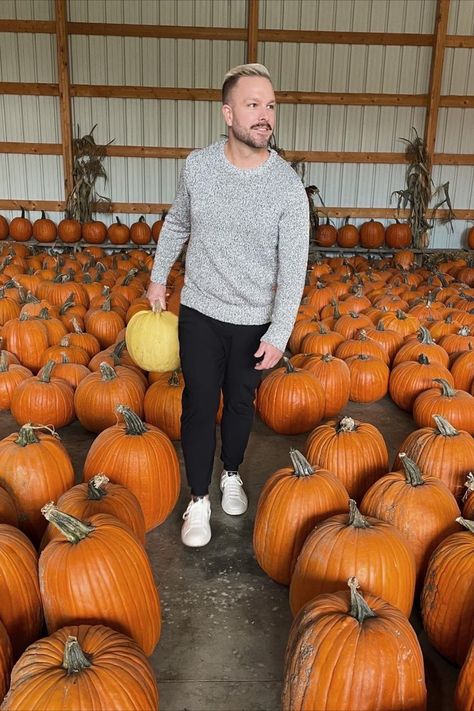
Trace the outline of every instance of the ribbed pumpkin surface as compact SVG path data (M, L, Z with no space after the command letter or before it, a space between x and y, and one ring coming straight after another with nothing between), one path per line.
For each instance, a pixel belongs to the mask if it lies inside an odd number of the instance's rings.
M82 708L91 711L158 711L158 690L152 669L143 652L134 640L103 625L80 625L66 627L34 643L21 658L13 670L11 689L2 707L7 711L45 711L77 711ZM92 665L70 675L62 666L65 645L69 636L74 636Z
M31 543L21 531L7 524L0 524L0 619L3 623L11 640L15 660L19 657L26 647L39 637L42 623L41 601L38 581L37 564L37 554Z
M79 624L105 624L135 639L147 655L151 655L160 635L161 624L160 601L147 555L143 547L125 524L113 517L105 514L97 514L90 517L88 523L94 529L88 536L74 543L63 537L53 539L42 552L39 562L39 574L41 595L47 627L49 634L75 622Z

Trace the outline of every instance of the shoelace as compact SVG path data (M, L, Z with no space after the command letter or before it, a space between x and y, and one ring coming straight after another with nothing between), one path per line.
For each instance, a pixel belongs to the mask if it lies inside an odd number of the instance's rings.
M238 487L243 486L243 482L239 474L236 473L226 477L223 482L222 487L226 488L230 486L234 486L234 484L240 486Z
M192 517L192 519L199 519L203 516L205 500L203 499L199 499L196 501L192 500L189 504L186 510L183 515L183 520L187 520L188 518Z

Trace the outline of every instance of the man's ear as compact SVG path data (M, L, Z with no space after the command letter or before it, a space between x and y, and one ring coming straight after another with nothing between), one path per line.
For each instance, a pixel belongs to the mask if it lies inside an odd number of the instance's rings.
M232 109L229 104L224 104L222 107L222 112L224 119L224 120L228 127L232 125Z

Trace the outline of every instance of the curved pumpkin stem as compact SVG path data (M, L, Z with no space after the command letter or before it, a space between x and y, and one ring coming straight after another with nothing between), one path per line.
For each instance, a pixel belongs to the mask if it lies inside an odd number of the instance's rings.
M148 429L145 424L137 414L130 408L123 405L118 405L115 411L122 415L125 423L125 430L127 435L142 435L149 430Z
M179 375L177 370L173 370L173 371L168 381L168 385L172 387L178 387L180 386L180 382Z
M405 472L407 485L408 484L414 487L423 485L425 483L420 469L416 463L411 459L407 455L404 451L398 454Z
M457 522L472 533L474 533L474 521L466 519L462 517L458 517L457 519L456 517L456 522Z
M358 591L359 585L358 581L356 577L350 577L347 583L350 589L351 597L351 605L349 614L357 620L361 625L366 618L376 617L376 615L366 602L362 596Z
M369 522L360 512L354 499L349 499L349 516L348 525L357 528L368 528L372 526Z
M88 500L99 500L103 498L107 495L107 491L103 487L109 483L109 479L106 475L102 474L97 474L89 481L88 486L87 496Z
M419 330L419 332L418 339L421 344L428 344L432 345L435 344L430 332L425 326L421 326Z
M17 439L15 440L15 444L24 447L30 444L34 444L40 442L31 423L27 423L20 428Z
M297 371L290 361L286 356L283 356L283 359L284 365L286 368L286 373L289 374Z
M68 675L70 675L82 672L85 668L92 667L91 663L83 651L78 641L77 637L69 635L65 643L62 667L66 670Z
M44 383L50 383L51 379L51 375L56 363L55 361L51 359L47 362L45 366L43 367L41 376L40 376L39 380Z
M467 476L467 478L465 482L466 491L463 496L462 501L464 502L472 491L474 491L474 476L472 472L470 472Z
M91 532L95 530L95 527L67 513L60 511L54 503L50 502L41 508L41 512L47 520L55 526L67 539L71 543L76 544L89 536Z
M441 387L442 396L452 398L456 396L456 392L445 379L441 378L433 378L433 381L439 383Z
M300 451L294 448L290 448L289 453L292 465L294 469L294 475L298 477L305 477L310 476L314 473L314 469L308 460L304 456Z
M439 415L436 414L432 416L435 421L437 429L440 435L446 436L453 437L459 435L459 431L450 424L446 419Z
M109 381L113 380L118 377L116 372L113 367L104 361L102 361L99 366L99 369L102 376L102 381Z

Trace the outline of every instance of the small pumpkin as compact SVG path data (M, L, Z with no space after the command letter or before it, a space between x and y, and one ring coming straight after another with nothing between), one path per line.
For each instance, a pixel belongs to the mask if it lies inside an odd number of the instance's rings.
M116 216L116 222L110 225L107 230L107 234L111 243L117 245L125 244L129 241L130 235L130 231L127 225L123 224L120 220L118 216Z
M385 228L382 223L371 219L372 220L362 223L359 228L360 243L363 248L370 249L379 248L384 244L385 234Z
M101 221L97 220L95 221L93 220L82 224L82 237L84 241L90 244L99 244L103 243L106 239L107 235L107 228L105 224Z
M45 211L41 211L41 218L37 219L33 224L32 233L33 237L40 243L51 243L56 239L57 233L57 228L55 223L46 217Z
M139 245L143 245L148 244L151 240L152 235L151 230L149 226L146 222L143 215L134 223L130 227L130 240L134 243Z
M15 217L11 220L9 228L9 234L14 241L21 242L28 241L32 235L33 229L31 221L25 217L25 209L21 208L21 217Z
M65 218L59 222L57 229L58 235L62 242L69 244L77 243L81 239L82 231L81 223L74 219Z
M397 218L395 223L390 224L385 231L385 242L388 247L398 249L405 249L411 245L412 239L412 233L410 223L401 223Z
M356 247L359 243L360 236L357 228L353 225L349 223L350 215L345 218L344 224L338 229L337 238L337 244L341 247L345 248L349 248Z

